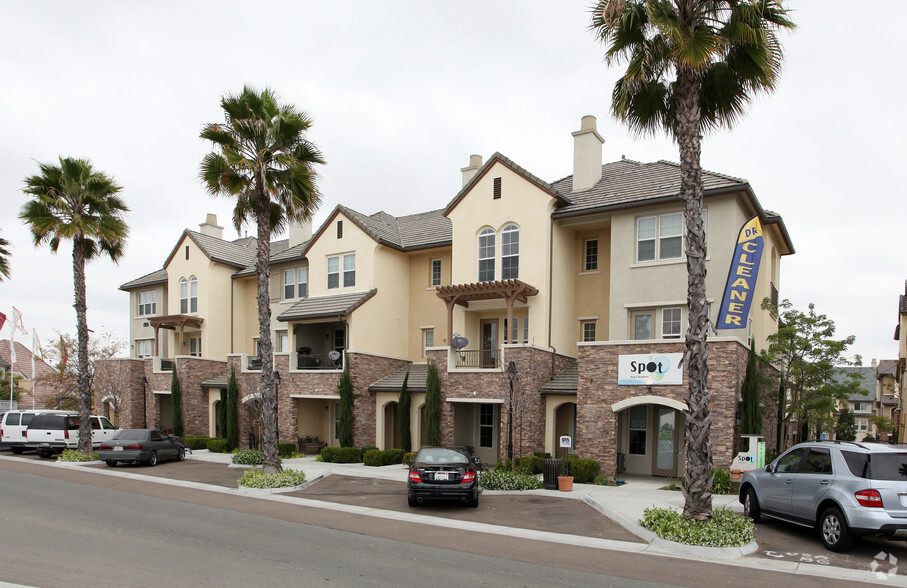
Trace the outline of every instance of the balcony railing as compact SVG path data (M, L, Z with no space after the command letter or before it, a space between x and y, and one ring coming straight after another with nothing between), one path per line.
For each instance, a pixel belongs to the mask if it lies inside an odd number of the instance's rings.
M500 353L496 350L461 350L453 352L456 358L455 368L496 369L500 367Z
M302 370L338 370L343 368L343 354L339 352L331 352L327 354L307 354L297 353L297 369Z

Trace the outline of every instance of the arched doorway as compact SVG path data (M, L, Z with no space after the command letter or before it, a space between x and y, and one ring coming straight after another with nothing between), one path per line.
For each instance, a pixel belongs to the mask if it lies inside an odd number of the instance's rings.
M388 402L384 408L384 422L385 426L384 433L384 449L401 448L400 428L398 414L398 402Z
M618 416L618 433L617 437L619 473L657 476L662 477L682 477L684 468L684 436L685 418L683 412L685 404L672 399L650 395L626 399L612 405L612 409Z
M569 448L568 453L575 453L576 439L577 405L575 402L566 402L554 408L554 427L552 432L553 436L550 447L554 448L553 452L562 457L563 451L560 447L559 442L560 437L565 436L570 436L573 445Z

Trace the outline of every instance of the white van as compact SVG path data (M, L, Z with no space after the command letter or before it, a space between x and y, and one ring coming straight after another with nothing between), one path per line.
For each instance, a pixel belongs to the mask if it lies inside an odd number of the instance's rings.
M79 413L67 413L65 414L42 414L34 416L26 431L26 446L35 449L39 457L46 458L58 453L62 453L64 449L77 449L79 442ZM97 449L101 443L108 441L114 436L118 430L105 416L90 415L90 422L92 433L92 448Z
M30 410L15 410L9 411L0 415L0 449L9 449L15 454L21 454L26 448L26 430L34 417L39 414L78 414L71 411L66 411L50 409L34 409Z

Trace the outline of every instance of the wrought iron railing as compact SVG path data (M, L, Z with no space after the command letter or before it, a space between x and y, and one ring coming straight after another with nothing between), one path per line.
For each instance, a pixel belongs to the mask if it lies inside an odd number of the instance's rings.
M461 350L453 352L456 358L455 368L496 369L500 367L500 353L496 350Z
M327 354L305 354L297 353L297 369L302 370L335 370L343 368L343 355L339 352L332 352Z

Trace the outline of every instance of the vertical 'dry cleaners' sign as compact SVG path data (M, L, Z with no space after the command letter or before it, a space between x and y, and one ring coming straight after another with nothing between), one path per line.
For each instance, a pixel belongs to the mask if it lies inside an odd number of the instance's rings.
M757 215L744 224L739 233L734 255L731 262L726 286L717 323L715 329L738 329L747 327L747 320L755 293L755 289L764 242L763 231Z

